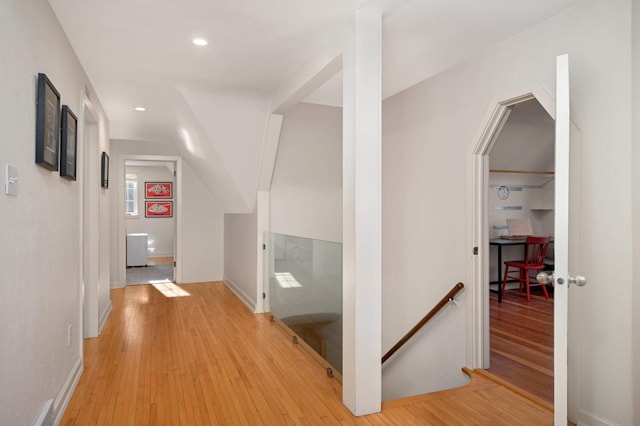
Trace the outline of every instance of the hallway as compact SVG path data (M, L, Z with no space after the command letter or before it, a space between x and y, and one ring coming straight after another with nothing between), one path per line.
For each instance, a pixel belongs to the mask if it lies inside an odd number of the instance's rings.
M113 311L101 337L85 340L85 369L61 424L66 425L107 424L169 424L173 425L254 424L444 424L454 422L461 424L515 424L526 418L529 424L551 424L551 413L518 398L515 393L486 380L474 381L472 386L385 403L382 413L356 419L341 403L339 382L327 378L322 368L299 347L293 345L283 332L263 315L253 315L222 282L180 286L156 286L144 285L112 290Z

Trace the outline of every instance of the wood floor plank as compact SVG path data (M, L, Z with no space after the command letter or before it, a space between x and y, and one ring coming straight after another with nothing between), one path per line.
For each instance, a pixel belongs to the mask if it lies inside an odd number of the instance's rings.
M527 301L525 296L519 293L517 289L505 292L503 303L497 303L497 296L492 295L490 299L490 338L491 368L487 371L553 405L553 298L547 299L543 296L532 295L531 301Z
M290 425L373 425L516 424L523 419L540 419L540 424L550 424L551 413L542 407L536 407L507 390L498 394L501 385L476 377L467 387L385 403L381 413L360 417L353 416L341 401L341 385L327 376L323 367L265 316L252 314L222 282L182 285L176 288L190 294L182 297L167 297L154 287L147 285L112 290L112 313L100 337L84 341L84 371L62 420L62 425ZM496 411L495 406L519 412L517 416Z
M546 374L553 375L553 355L548 353L546 350L542 351L535 347L531 347L526 344L522 344L518 341L509 340L499 335L491 335L492 339L491 350L513 359L518 359L523 364L530 365L535 369Z

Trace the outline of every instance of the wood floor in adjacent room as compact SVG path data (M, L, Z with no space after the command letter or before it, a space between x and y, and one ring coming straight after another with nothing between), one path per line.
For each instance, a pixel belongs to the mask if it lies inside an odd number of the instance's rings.
M552 412L474 372L471 384L461 388L383 403L382 413L356 418L341 404L341 384L325 375L325 370L265 316L252 314L222 282L181 285L155 286L147 285L111 290L113 311L100 337L85 341L85 369L61 423L65 425L286 425L451 425L476 425L553 424Z
M491 367L488 371L497 376L540 398L544 401L552 405L554 380L553 349L554 340L553 297L547 300L544 295L532 292L531 300L527 302L526 295L515 289L506 291L501 305L497 301L497 295L492 294L490 300L490 333Z

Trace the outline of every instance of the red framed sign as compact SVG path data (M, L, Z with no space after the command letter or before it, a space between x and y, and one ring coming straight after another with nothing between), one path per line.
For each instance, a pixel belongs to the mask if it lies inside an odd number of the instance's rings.
M154 199L161 198L168 199L172 198L172 182L145 182L145 198L150 199Z
M156 217L165 218L169 218L173 216L173 201L145 201L145 217L150 218Z

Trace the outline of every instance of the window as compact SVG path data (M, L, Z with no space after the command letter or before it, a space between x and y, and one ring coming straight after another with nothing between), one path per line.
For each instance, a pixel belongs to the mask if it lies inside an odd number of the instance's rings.
M125 216L130 217L138 217L138 189L137 174L126 174L125 183Z

